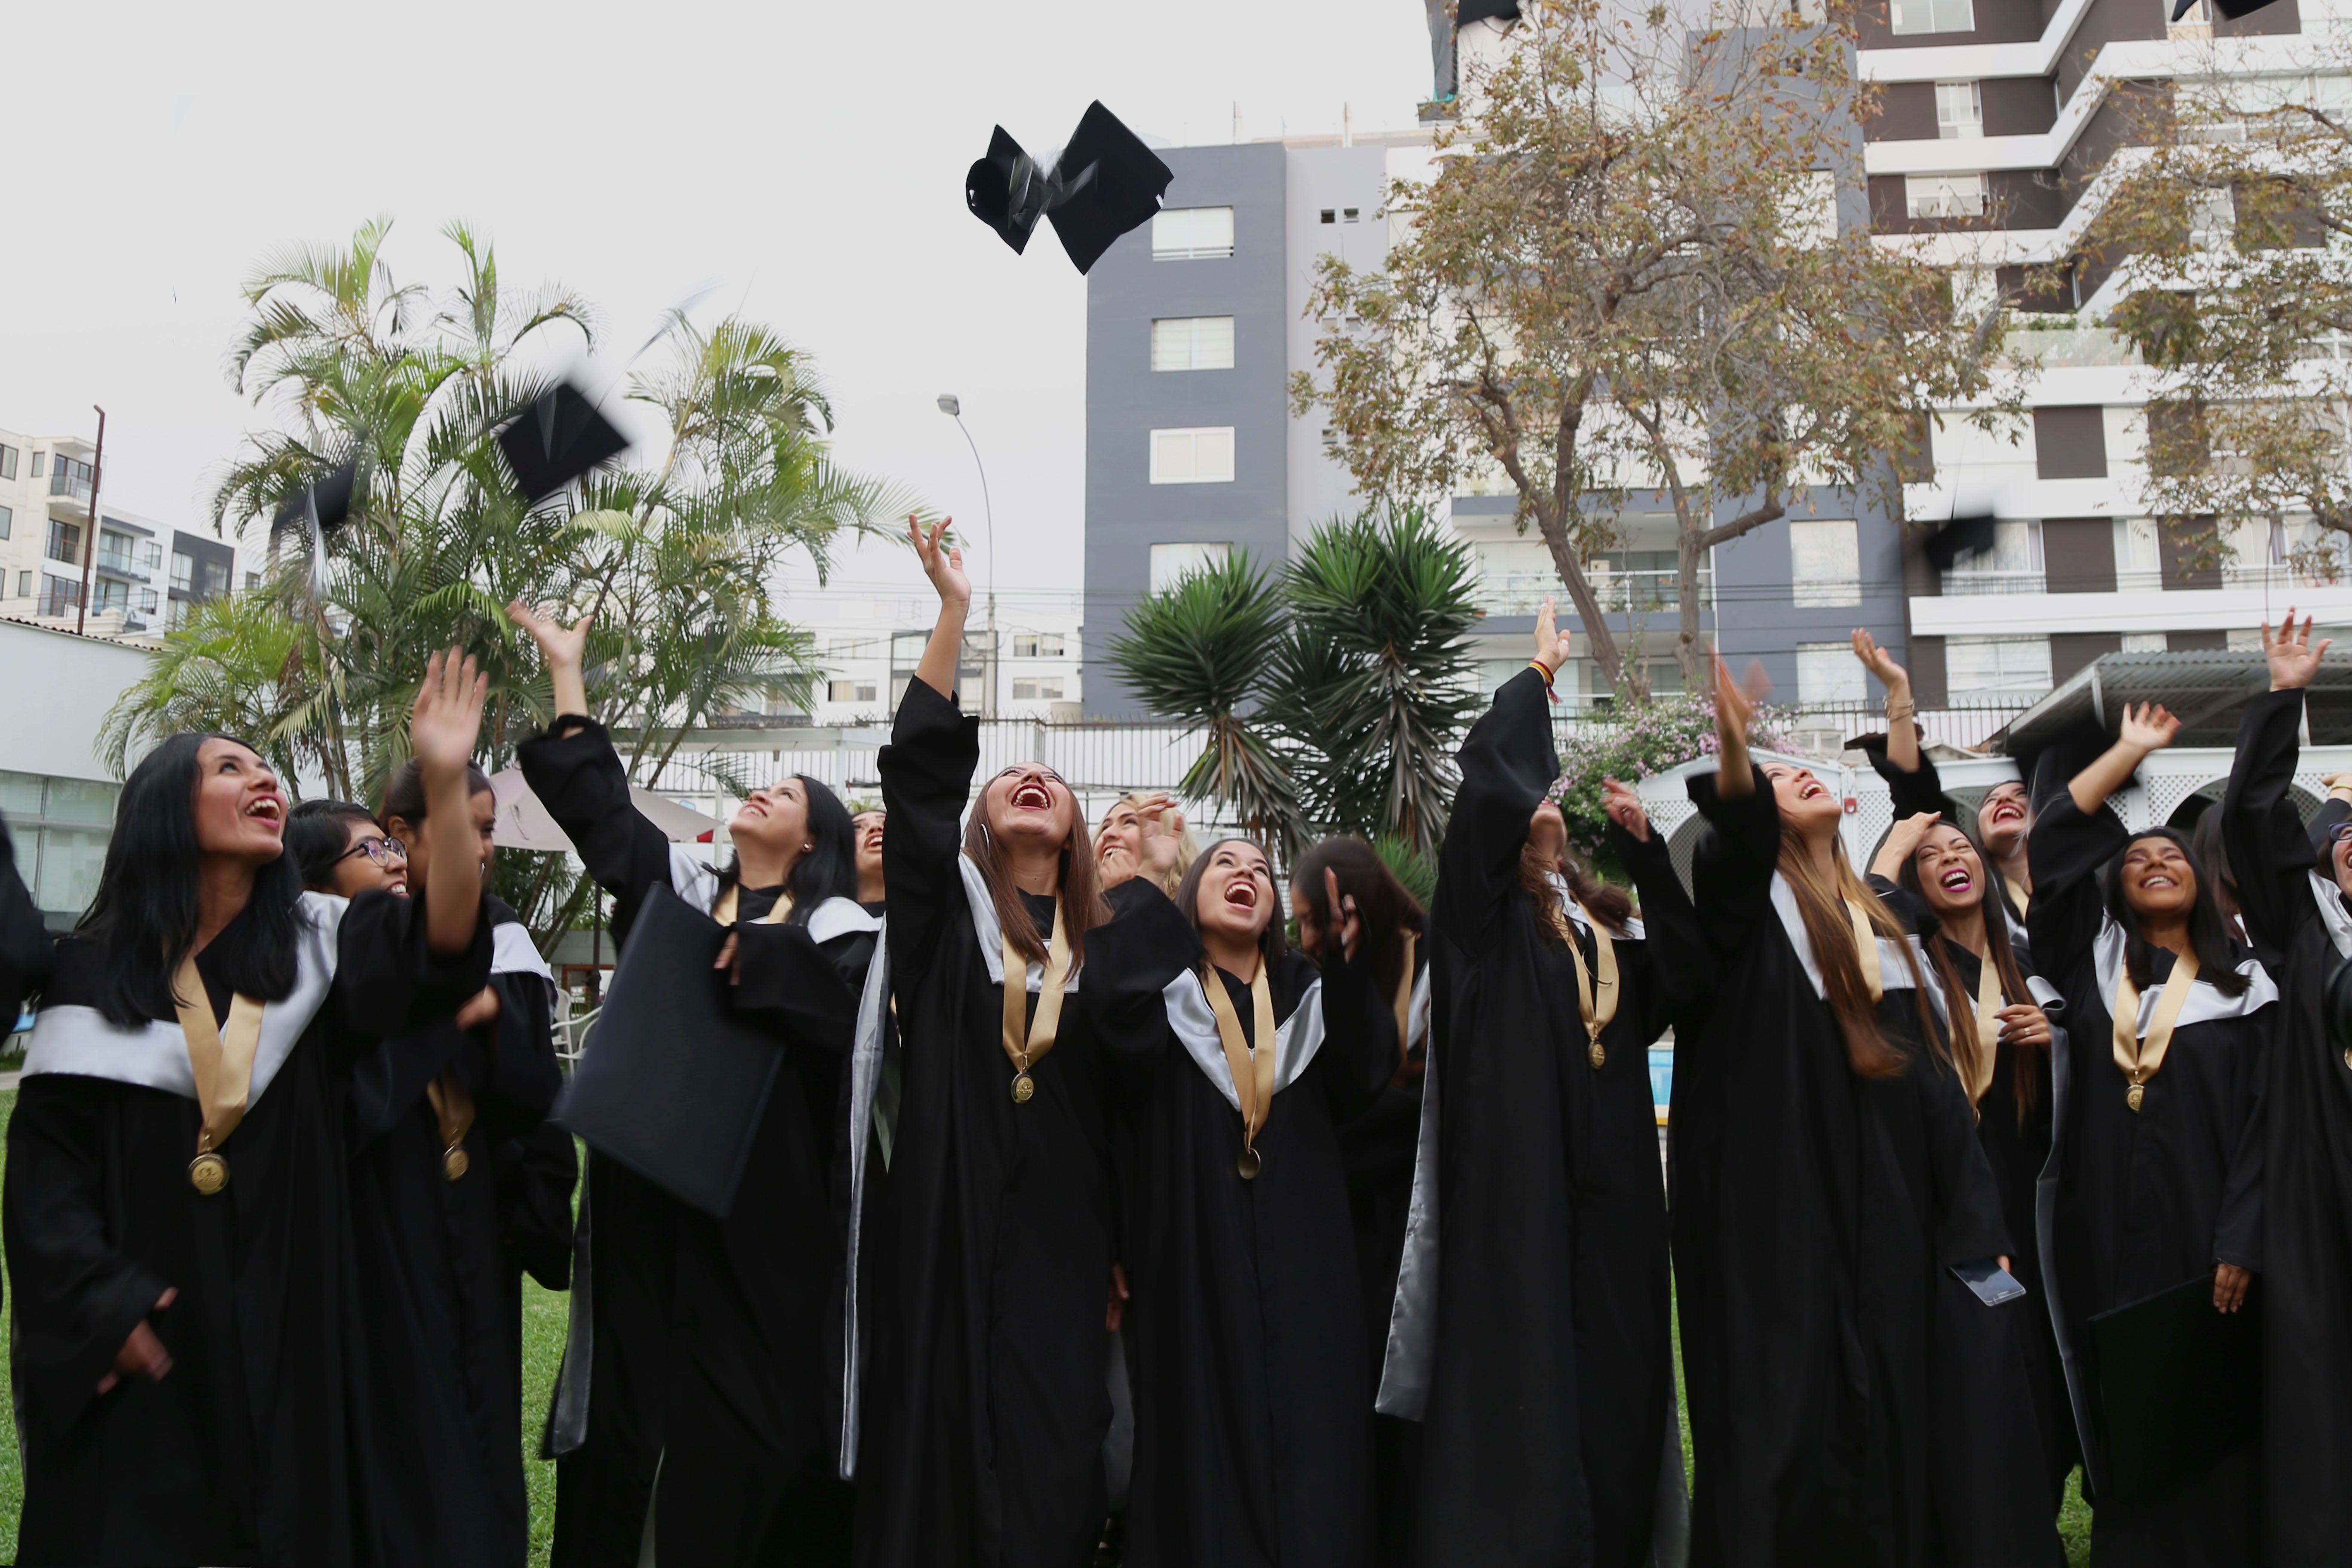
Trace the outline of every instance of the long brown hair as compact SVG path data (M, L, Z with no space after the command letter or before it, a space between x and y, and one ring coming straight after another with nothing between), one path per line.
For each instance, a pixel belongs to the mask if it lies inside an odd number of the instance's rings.
M1292 888L1317 911L1319 923L1334 941L1341 921L1339 912L1326 907L1325 871L1335 873L1342 898L1354 898L1362 921L1362 938L1371 955L1373 979L1382 995L1393 994L1402 976L1405 933L1424 933L1424 910L1370 844L1354 836L1337 836L1321 839L1302 855L1291 872Z
M1950 1047L1935 1019L1915 950L1898 920L1854 872L1840 840L1832 838L1834 885L1826 885L1813 865L1811 850L1800 831L1783 820L1778 868L1795 893L1801 917L1844 1044L1850 1068L1858 1077L1875 1080L1902 1075L1906 1056L1881 1031L1862 971L1853 927L1843 906L1849 900L1861 907L1874 934L1895 944L1909 970L1924 1042L1931 1057L1950 1067Z
M1042 963L1048 960L1046 943L1013 879L1010 861L986 825L986 790L984 786L967 820L963 849L980 871L989 892L1003 933L1027 960ZM1074 966L1083 963L1085 932L1111 920L1110 910L1099 889L1087 816L1072 791L1073 827L1059 850L1057 879Z
M1634 911L1633 900L1624 890L1598 878L1572 850L1563 849L1557 860L1549 863L1529 845L1524 846L1517 868L1517 885L1529 900L1542 937L1564 947L1570 942L1572 927L1548 874L1556 873L1566 881L1570 895L1597 920L1609 926L1621 929Z
M1941 927L1923 944L1947 995L1952 1052L1965 1083L1973 1084L1988 1073L1977 1031L1961 1027L1960 1019L1974 1017L1975 996L1961 981L1952 943ZM1975 835L1958 824L1944 824L1963 834L1979 856L1985 895L1979 908L1987 942L1987 961L1994 964L2004 1003L2032 1002L2023 973L2016 960L2005 913L1992 889L1992 862ZM2016 1111L2021 1128L2038 1097L2038 1073L2030 1068L2030 1056L2041 1047L2021 1044L2012 1047L2019 1058L2015 1087ZM1926 902L1916 851L1898 870L1897 884Z

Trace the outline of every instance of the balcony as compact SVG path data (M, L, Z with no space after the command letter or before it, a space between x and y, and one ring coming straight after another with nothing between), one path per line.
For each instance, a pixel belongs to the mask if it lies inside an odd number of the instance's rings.
M1588 581L1604 614L1641 614L1679 610L1678 574L1671 571L1638 571L1634 572L1592 572ZM1574 613L1566 585L1552 574L1513 571L1486 578L1482 584L1476 602L1487 615L1532 615L1538 613L1545 597L1553 597L1562 613ZM1714 608L1711 571L1702 568L1696 575L1701 609L1711 614Z
M2011 328L2004 342L2004 355L2011 363L2037 357L2044 369L2123 367L2141 363L2137 350L2117 331L2103 327L2068 325L2044 328L2020 324Z
M96 558L95 566L100 573L111 574L133 581L145 582L147 574L132 554L101 548Z
M80 604L80 588L79 584L68 584L54 577L44 579L48 585L36 596L36 616L56 617L73 615Z

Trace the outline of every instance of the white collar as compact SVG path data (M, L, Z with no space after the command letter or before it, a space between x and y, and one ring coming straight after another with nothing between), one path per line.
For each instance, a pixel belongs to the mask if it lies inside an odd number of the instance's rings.
M527 928L518 921L506 921L493 926L491 933L492 942L490 973L531 973L553 984L553 975L530 937Z
M861 905L847 898L836 895L827 899L810 912L805 924L812 942L822 944L850 934L880 931L881 919L866 911Z
M2278 991L2267 971L2256 959L2249 958L2238 964L2236 972L2249 980L2245 991L2236 998L2226 996L2201 976L2194 982L2176 1021L2176 1028L2202 1021L2248 1016L2278 999ZM2126 933L2112 917L2102 914L2102 927L2095 943L2094 955L2102 1004L2111 1009L2125 966ZM2140 993L2137 1030L2144 1037L2162 992L2162 985L2150 984Z
M992 984L1004 984L1002 929L993 900L982 872L968 855L959 854L957 859L967 897L976 939ZM1034 994L1043 991L1043 963L1033 960L1027 965L1027 990ZM1066 994L1078 991L1082 965L1074 964L1065 986ZM1063 910L1063 918L1071 918L1071 910Z
M1818 997L1826 1000L1826 983L1810 943L1796 895L1785 875L1776 870L1771 882L1771 900L1788 938ZM1900 944L1882 935L1876 938L1880 954L1881 986L1885 990L1910 989L1914 987L1914 962L1924 966L1925 957L1916 936ZM1940 1012L1942 1003L1935 987L1929 987L1930 996ZM1909 948L1908 961L1904 948Z
M1202 975L1189 969L1166 984L1162 993L1168 1023L1204 1076L1238 1111L1241 1105ZM1324 1036L1320 992L1322 982L1319 976L1310 982L1291 1013L1277 1027L1275 1091L1278 1094L1297 1079L1319 1050Z
M24 1075L61 1074L94 1078L166 1091L193 1100L196 1097L184 1035L177 1021L152 1020L129 1027L111 1023L95 1007L71 1005L40 1007L26 1057ZM350 901L335 895L305 891L295 908L297 981L287 997L264 1004L247 1099L248 1109L257 1103L330 994L336 969L338 931Z
M2352 959L2352 912L2347 912L2343 897L2336 885L2315 872L2308 872L2312 891L2324 928L2341 958Z
M1549 871L1545 876L1559 896L1564 911L1580 931L1591 931L1593 922L1579 901L1573 898L1565 878L1556 871ZM1643 941L1646 939L1643 922L1638 917L1629 916L1622 925L1610 927L1612 937L1619 941Z

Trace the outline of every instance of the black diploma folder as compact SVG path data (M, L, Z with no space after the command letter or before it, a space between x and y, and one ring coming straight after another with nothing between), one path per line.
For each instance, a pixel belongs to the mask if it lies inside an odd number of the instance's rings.
M2108 1475L2097 1484L2121 1499L2145 1496L2191 1478L2217 1458L2253 1438L2258 1432L2261 1371L2260 1326L2252 1294L2236 1313L2221 1313L2212 1305L2213 1276L2207 1274L2091 1318Z
M734 1013L729 997L730 975L713 968L726 929L657 886L637 913L586 1048L572 1073L552 1118L601 1154L609 1156L696 1207L720 1217L728 1214L781 1063L782 1046L772 1035Z

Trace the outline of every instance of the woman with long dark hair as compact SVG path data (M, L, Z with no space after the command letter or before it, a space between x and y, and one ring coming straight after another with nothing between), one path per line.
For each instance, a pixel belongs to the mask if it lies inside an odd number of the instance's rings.
M1683 1489L1674 1412L1665 1207L1645 1050L1685 1000L1704 991L1699 968L1672 985L1658 968L1659 953L1686 952L1696 941L1688 900L1631 792L1612 787L1610 843L1642 889L1648 926L1572 853L1550 785L1558 772L1549 690L1570 647L1548 603L1538 618L1531 664L1503 685L1459 752L1463 781L1441 852L1432 935L1433 1024L1412 1217L1391 1320L1380 1408L1422 1420L1416 1559L1423 1563L1567 1558L1615 1567L1649 1561L1658 1524L1678 1531Z
M2093 1320L2194 1281L2208 1281L2214 1311L2238 1312L2263 1257L2262 1185L2265 1054L2278 993L2267 971L2234 945L2187 836L2167 826L2127 832L2105 805L2147 755L2172 743L2180 723L2158 704L2125 709L2116 742L2037 816L2032 844L2036 895L2031 917L2034 953L2066 998L2069 1046L2058 1067L2065 1087L2054 1132L2058 1178L2051 1247L2067 1353L2090 1366L2080 1389L2090 1407L2081 1412L2094 1510L2093 1551L2103 1563L2252 1564L2260 1551L2259 1457L2252 1445L2219 1442L2205 1462L2147 1489L2114 1467L2114 1434L2104 1415L2115 1379L2164 1374L2100 1363Z
M465 769L478 730L485 685L454 652L430 664L410 722L446 868L426 897L405 900L376 889L350 900L304 891L282 845L286 796L260 754L230 737L173 735L140 763L124 785L96 899L79 929L58 946L10 1127L5 1199L6 1258L14 1294L16 1390L26 1464L20 1562L341 1564L375 1563L408 1526L387 1504L397 1491L370 1447L364 1319L356 1286L342 1099L354 1058L407 1021L446 1016L483 985L490 942L465 820Z
M1300 856L1291 873L1291 907L1298 926L1300 950L1320 965L1336 960L1344 899L1357 910L1374 995L1387 1006L1397 1044L1392 1071L1370 1109L1336 1129L1347 1175L1365 1329L1367 1386L1376 1397L1404 1248L1420 1130L1429 1021L1429 952L1425 912L1371 846L1357 837L1323 838ZM1419 1440L1419 1425L1390 1414L1374 1415L1374 1563L1407 1563L1412 1549L1412 1510Z
M369 1345L370 1442L394 1489L383 1501L403 1530L387 1539L383 1563L426 1568L513 1565L528 1555L529 1508L521 1459L520 1277L527 1268L552 1289L568 1281L570 1203L578 1171L570 1134L546 1121L562 1082L551 1035L553 980L517 915L497 898L484 897L492 945L488 984L453 1013L399 1034L355 1065L348 1110L356 1259ZM288 840L310 882L323 870L330 886L396 876L406 897L430 897L437 845L421 766L412 758L388 782L381 821L346 802L305 803L296 808ZM495 804L488 776L469 766L465 813L467 858L487 876ZM331 824L348 846L329 857L313 825Z
M372 812L356 803L317 797L296 804L289 813L285 832L285 851L298 868L304 888L350 899L373 888L383 888L405 897L407 893L407 846L388 833Z
M1014 763L985 782L964 820L980 751L977 725L955 700L970 588L959 552L910 521L909 535L941 605L878 762L887 809L887 963L904 1065L888 1171L868 1181L859 1289L872 1319L857 1462L857 1562L878 1568L977 1562L1051 1568L1087 1562L1108 1516L1103 1441L1111 1415L1106 1376L1116 1217L1101 1059L1076 1006L1093 932L1110 919L1085 818L1068 784L1042 763ZM1138 880L1118 897L1160 896Z
M1173 903L1141 877L1132 914L1092 933L1090 976L1080 1001L1115 1079L1114 1100L1132 1151L1123 1194L1122 1256L1132 1297L1122 1318L1136 1420L1125 1561L1131 1564L1362 1564L1372 1550L1372 1451L1356 1265L1337 1125L1363 1110L1394 1070L1395 1021L1373 993L1354 907L1323 877L1344 923L1326 938L1323 972L1286 944L1274 872L1262 847L1243 838L1211 843L1182 879Z
M2241 910L2261 957L2284 991L2268 1060L2263 1187L2263 1555L2279 1568L2314 1568L2340 1562L2352 1534L2352 1494L2342 1482L2352 1467L2352 1354L2342 1328L2352 1317L2352 1003L2343 979L2352 951L2352 808L2333 794L2305 830L2294 789L2305 698L2330 640L2313 641L2310 621L2297 630L2291 613L2276 637L2262 626L2273 689L2247 706L2227 795L2217 815L2239 879Z
M591 1153L581 1217L572 1330L548 1433L559 1463L554 1560L559 1565L712 1564L846 1561L849 1500L835 1473L841 1390L836 1289L845 1243L835 1205L842 1078L879 921L856 903L856 836L846 809L824 783L797 773L751 792L729 826L735 858L719 869L671 844L632 804L625 770L604 727L588 717L583 663L589 618L572 626L516 603L508 614L537 641L552 679L556 720L517 752L525 777L614 903L614 930L622 945L652 889L661 887L731 930L718 963L732 971L731 1005L774 1031L788 1067L769 1097L730 1211L723 1220L688 1205L616 1162Z
M1874 859L1871 883L1919 940L1932 980L1940 991L1953 1062L1977 1109L1978 1134L1999 1189L2004 1225L2017 1247L2011 1268L2038 1305L2019 1322L2053 1521L2063 1506L2067 1479L2080 1458L2074 1408L2045 1279L2039 1205L2056 1184L2049 1167L2055 1089L2052 1064L2055 1030L2047 1009L2064 1010L2055 988L2029 972L2011 939L2011 927L1991 889L1991 862L1966 830L1929 814L1899 821Z
M1696 1563L2016 1564L2053 1560L2059 1545L2042 1497L2042 1471L2015 1319L2022 1301L1987 1307L1950 1270L2015 1258L1927 968L1901 923L1850 866L1841 842L1842 800L1806 766L1751 761L1747 732L1749 701L1717 660L1717 773L1691 778L1690 795L1710 825L1694 860L1694 898L1706 944L1685 963L1717 966L1711 1003L1678 1027L1673 1110L1674 1256L1696 1471L1691 1561Z

